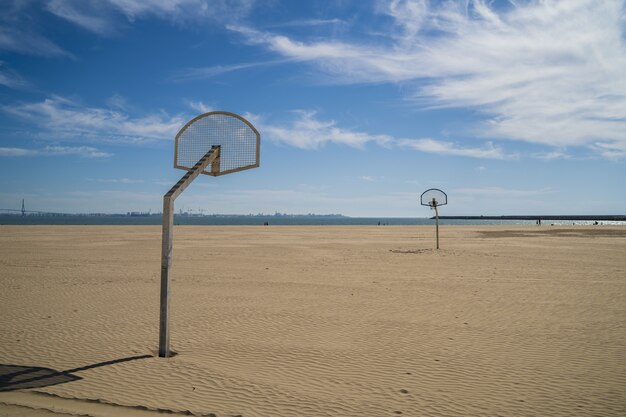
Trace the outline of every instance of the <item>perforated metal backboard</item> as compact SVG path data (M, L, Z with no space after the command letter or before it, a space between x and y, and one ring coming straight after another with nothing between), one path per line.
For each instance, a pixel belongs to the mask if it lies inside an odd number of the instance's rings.
M190 171L197 162L214 146L220 146L219 159L205 168L202 173L208 175L217 176L253 168L259 167L259 157L260 135L256 128L249 121L238 115L230 112L216 111L200 115L188 122L177 134L175 140L175 150L174 167L185 170Z
M431 207L435 207L447 204L447 195L442 190L433 188L425 191L420 198L421 205L423 205Z

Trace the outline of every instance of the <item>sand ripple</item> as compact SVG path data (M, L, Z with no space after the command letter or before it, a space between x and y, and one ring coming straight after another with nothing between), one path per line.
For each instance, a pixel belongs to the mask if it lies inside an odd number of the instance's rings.
M172 345L178 355L167 360L155 357L158 313L159 229L151 227L3 227L0 236L0 302L3 319L0 324L0 413L18 410L100 416L150 416L166 412L176 415L268 417L283 416L558 416L626 416L626 237L619 232L587 233L580 227L558 233L535 233L533 228L509 229L443 228L441 252L432 250L432 228L397 227L379 228L355 227L183 227L176 230L172 309Z

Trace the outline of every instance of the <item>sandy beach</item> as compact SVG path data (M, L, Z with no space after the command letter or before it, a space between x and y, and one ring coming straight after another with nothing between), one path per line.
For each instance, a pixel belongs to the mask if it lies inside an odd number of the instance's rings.
M434 250L434 227L248 226L175 227L172 275L171 341L176 357L157 358L160 266L160 226L0 226L0 416L154 416L168 413L222 417L425 416L626 416L626 226L442 226L440 251Z

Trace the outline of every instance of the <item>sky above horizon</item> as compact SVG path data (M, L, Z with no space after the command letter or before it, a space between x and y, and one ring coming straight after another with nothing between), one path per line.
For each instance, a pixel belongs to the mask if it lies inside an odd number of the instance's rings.
M174 137L187 121L206 111L226 110L246 117L261 133L261 167L220 177L201 176L176 200L176 209L206 213L339 213L350 216L427 217L433 213L418 204L420 194L431 187L446 191L450 203L439 211L443 215L586 214L626 214L626 5L624 1L479 0L447 1L395 0L313 0L0 0L0 208L19 209L24 198L28 210L59 212L94 212L161 211L163 194L185 173L173 168Z

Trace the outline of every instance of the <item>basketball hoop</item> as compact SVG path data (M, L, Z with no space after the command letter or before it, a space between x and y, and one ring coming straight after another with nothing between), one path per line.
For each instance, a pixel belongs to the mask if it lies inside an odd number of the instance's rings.
M163 219L162 242L160 310L159 341L159 357L170 357L170 339L168 322L169 316L170 284L169 273L171 267L172 253L174 201L196 177L202 174L218 176L258 167L259 161L260 134L254 126L241 116L229 112L217 111L203 114L189 121L176 135L175 146L174 167L188 171L165 195L163 202Z
M254 168L259 166L259 156L260 134L252 124L242 117L233 113L216 111L200 115L188 122L177 134L175 140L175 150L174 167L185 170L190 171L212 146L220 147L220 153L216 160L210 163L201 173L206 175L217 176Z
M436 215L436 248L439 249L439 236L438 213L438 206L445 205L447 204L447 195L442 190L433 188L434 189L429 189L422 193L420 199L421 205L429 206L431 210L435 209Z

